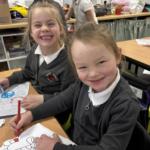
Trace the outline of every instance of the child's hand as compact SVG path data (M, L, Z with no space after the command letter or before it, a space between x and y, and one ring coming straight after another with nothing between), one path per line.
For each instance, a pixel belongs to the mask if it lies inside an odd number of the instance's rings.
M43 95L37 94L29 94L31 95L27 95L26 98L25 96L21 102L21 106L25 109L31 109L36 107L44 102L44 98Z
M51 138L43 134L42 136L41 134L41 138L36 138L33 140L37 143L36 147L36 150L53 150L54 146L57 142L61 142L61 141L56 133L54 133L53 136L55 138Z
M6 78L2 78L4 79L0 79L0 85L2 85L3 89L5 89L9 87L9 80Z
M18 119L17 120L17 115L12 118L9 123L9 127L12 131L17 132L17 128L18 130L19 128L21 133L23 131L22 127L28 125L33 119L33 117L31 111L29 111L21 115L21 118L19 122L17 121Z

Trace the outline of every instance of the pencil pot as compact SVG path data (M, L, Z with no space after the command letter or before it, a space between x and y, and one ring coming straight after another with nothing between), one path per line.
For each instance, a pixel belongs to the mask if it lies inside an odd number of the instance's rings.
M116 14L119 15L121 14L121 9L116 9Z

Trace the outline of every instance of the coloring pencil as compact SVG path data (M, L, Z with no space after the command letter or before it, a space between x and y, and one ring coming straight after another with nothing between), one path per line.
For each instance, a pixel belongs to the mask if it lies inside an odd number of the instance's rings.
M18 104L18 123L20 120L20 107L21 101L19 99ZM17 129L17 132L19 138L20 133L20 129Z
M3 89L2 85L0 85L1 90L4 95L5 93Z

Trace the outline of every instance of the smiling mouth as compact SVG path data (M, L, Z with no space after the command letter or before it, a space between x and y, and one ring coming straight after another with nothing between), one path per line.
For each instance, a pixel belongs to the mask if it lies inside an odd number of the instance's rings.
M51 40L53 36L41 36L40 39L45 40Z
M90 82L94 83L101 82L105 77L102 78L97 80L90 80Z

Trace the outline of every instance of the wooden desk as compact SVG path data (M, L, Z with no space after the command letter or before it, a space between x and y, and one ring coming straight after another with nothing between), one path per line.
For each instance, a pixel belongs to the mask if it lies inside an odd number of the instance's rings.
M121 15L109 15L97 17L97 19L98 21L107 20L121 19L126 18L138 17L145 16L150 16L150 12L143 12L141 13L133 14L129 14L123 15L125 14ZM21 23L16 23L8 24L0 25L0 29L16 28L25 27L29 24L26 22L19 22ZM76 19L71 19L67 21L68 25L70 23L76 23Z
M68 137L64 131L54 117L51 117L44 119L33 122L29 125L25 127L24 126L24 130L25 130L30 127L37 123L41 123L44 126L48 128L54 132L60 134L58 135L62 135L64 137L68 138ZM0 147L1 147L4 141L17 137L17 133L15 133L9 129L9 122L11 118L8 119L7 118L5 124L1 127L0 128ZM7 71L3 72L0 72L0 79L6 77L7 77L13 73L14 71L18 71L22 69L14 69L12 70ZM29 94L35 94L37 93L35 89L31 86L30 86L29 90Z
M129 40L127 41L117 42L118 47L121 47L123 51L123 55L127 58L127 60L131 61L132 63L137 65L148 70L150 70L150 47L146 46L140 45L135 41L137 40ZM150 37L145 37L147 38L141 38L144 39L149 39L150 41Z

